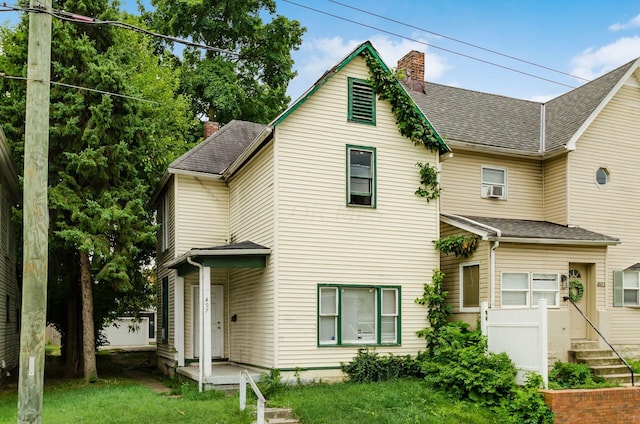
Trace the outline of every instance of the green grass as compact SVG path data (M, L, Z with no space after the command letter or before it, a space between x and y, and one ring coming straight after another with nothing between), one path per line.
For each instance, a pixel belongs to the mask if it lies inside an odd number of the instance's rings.
M293 408L296 416L305 424L353 424L357 423L422 424L478 424L501 423L507 422L498 415L476 404L453 400L441 392L435 391L419 380L398 380L378 383L359 383L323 384L289 388L275 395L269 404Z
M305 424L375 423L404 424L460 424L471 423L475 424L504 423L500 416L472 403L455 401L440 392L431 389L421 380L400 380L380 383L363 383L319 384L310 386L288 387L273 396L267 406L286 406L294 408L294 413ZM169 397L158 394L143 386L125 379L116 378L89 385L78 381L48 382L45 386L42 423L99 423L103 424L130 423L210 423L249 424L255 419L249 412L240 414L238 396L229 396L217 391L199 393L193 385L182 385L177 391L181 393L181 397ZM0 424L16 422L17 398L15 387L0 392Z
M42 415L42 423L98 423L105 424L128 423L210 423L249 424L254 420L249 413L240 413L237 396L229 397L213 392L201 394L189 390L184 396L175 398L163 396L135 383L119 380L112 380L89 385L73 382L64 383L45 387ZM0 393L0 423L15 423L17 412L17 393L4 391Z

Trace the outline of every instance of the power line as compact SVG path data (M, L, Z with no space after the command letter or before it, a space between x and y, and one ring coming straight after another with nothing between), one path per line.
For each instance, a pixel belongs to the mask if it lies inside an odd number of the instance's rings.
M73 13L57 9L48 10L44 8L37 8L13 6L4 3L1 7L6 9L1 11L14 11L25 12L46 13L58 19L71 22L88 24L93 25L108 25L136 31L150 36L181 44L188 46L210 51L227 54L233 56L240 56L237 52L197 43L171 36L154 32L123 22L110 20L108 21Z
M333 3L382 19L398 24L446 39L491 53L543 69L588 82L592 80L558 70L523 59L474 44L429 30L419 27L397 20L380 15L375 13L333 0L327 0Z
M158 102L142 98L125 95L96 89L79 86L55 81L48 81L49 84L82 90L117 97L134 100L146 102L154 104L161 104ZM38 82L43 82L48 83L46 81L31 79L25 77L13 76L7 75L3 73L0 73L0 78L8 79L13 80L33 81Z
M517 69L502 65L486 60L441 47L406 36L382 29L381 28L365 24L327 12L294 2L290 0L283 0L284 2L322 14L351 23L404 39L411 41L436 49L483 63L534 78L570 88L577 88L574 86L550 79L526 72Z

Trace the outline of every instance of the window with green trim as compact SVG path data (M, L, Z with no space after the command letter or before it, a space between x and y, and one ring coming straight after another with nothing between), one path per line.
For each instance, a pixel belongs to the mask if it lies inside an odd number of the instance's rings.
M347 201L348 205L375 207L376 174L375 167L376 160L375 156L376 148L352 146L347 146Z
M348 121L366 124L375 125L376 119L375 95L372 87L367 81L353 78L348 78Z
M394 344L400 344L400 287L361 286L320 285L318 289L318 345L358 345L369 344L373 345Z
M162 321L161 334L161 339L162 343L168 343L169 322L169 281L168 277L162 277L161 294Z

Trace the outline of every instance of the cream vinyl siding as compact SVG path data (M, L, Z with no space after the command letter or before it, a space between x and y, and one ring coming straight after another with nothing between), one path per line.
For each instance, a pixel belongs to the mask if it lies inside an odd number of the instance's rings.
M607 282L612 285L612 271L624 269L640 261L640 227L637 223L640 206L640 158L638 152L640 137L640 87L623 86L577 142L576 151L569 153L570 177L569 185L570 193L570 203L569 218L571 224L618 238L623 242L619 245L610 246L607 265ZM610 173L610 182L602 187L595 182L596 169L606 167ZM610 298L607 306L612 307L612 302Z
M367 79L369 75L363 59L358 56L325 84L276 128L278 168L276 178L278 195L276 207L278 266L278 368L310 367L338 367L341 361L351 361L358 347L317 347L317 284L344 284L370 286L401 286L401 346L378 346L377 352L416 353L426 345L414 332L426 326L426 308L414 302L422 293L422 285L431 281L432 270L438 267L439 257L431 242L438 237L438 213L436 200L430 203L414 194L419 184L419 172L415 165L417 161L437 164L437 156L400 135L387 101L376 101L376 126L347 122L347 77ZM376 208L346 206L346 145L376 148L377 196Z
M640 309L625 307L613 307L613 271L622 270L640 261L640 226L637 221L640 208L640 158L638 151L640 136L640 86L624 85L607 105L577 142L575 151L569 154L570 166L570 206L569 215L570 223L621 239L621 244L609 247L605 280L607 285L607 305L610 329L609 340L612 344L631 343L640 343ZM600 187L595 181L595 171L601 167L608 168L611 178L608 184Z
M567 155L562 155L548 160L543 163L544 173L544 220L563 225L567 225L567 212L568 206L567 185L567 163L568 165Z
M502 304L501 299L501 281L502 273L527 272L568 274L570 263L580 263L595 264L595 274L596 282L605 280L605 265L606 247L570 247L528 244L501 243L496 252L496 307L500 308ZM605 302L605 288L596 286L596 296L595 303L597 308L603 307ZM562 289L560 283L559 298L559 306L565 309L566 305L561 298L568 295L568 289Z
M169 237L167 250L161 252L161 235L159 230L157 236L157 278L156 290L157 296L156 302L157 312L156 335L158 356L173 359L174 355L173 351L175 334L174 315L175 310L174 305L174 271L166 268L165 263L175 258L175 212L176 186L174 178L170 178L166 186L166 194L168 202L168 233ZM162 280L166 275L169 280L169 312L168 343L162 343L162 292ZM157 207L161 204L159 201Z
M457 257L453 254L446 255L440 254L440 270L445 274L444 281L444 290L448 291L447 301L452 307L452 313L456 314L454 319L462 319L475 325L475 321L477 321L478 313L460 313L460 264L473 263L479 263L480 302L490 302L490 289L489 256L490 242L480 240L477 249L470 257L466 258ZM441 223L441 238L453 235L460 235L469 236L472 234L445 223ZM462 315L468 315L469 319L464 319Z
M273 147L271 143L263 149L229 181L230 199L230 236L232 242L251 241L272 249L271 255L267 260L267 267L262 269L230 269L229 304L229 314L237 316L237 321L229 323L230 331L230 343L229 358L234 361L270 368L275 366L275 348L274 344L275 326L274 319L276 302L273 259L276 253L274 242L274 226Z
M177 214L176 252L178 256L193 248L213 247L227 244L229 239L228 220L229 208L228 203L228 189L226 183L221 180L181 175L175 175L178 186L177 197L180 208Z
M537 220L543 220L543 210L542 206L543 190L542 166L540 161L522 158L513 158L454 150L454 157L442 162L441 184L443 188L441 196L441 208L444 212L463 215L486 216L501 218L515 218ZM482 166L501 168L507 169L506 200L493 199L481 197Z

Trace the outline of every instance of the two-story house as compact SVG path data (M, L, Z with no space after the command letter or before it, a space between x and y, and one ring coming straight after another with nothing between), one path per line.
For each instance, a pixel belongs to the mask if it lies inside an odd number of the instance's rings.
M440 148L433 152L401 135L389 102L378 98L369 83L370 73L364 54L389 71L369 42L362 44L320 78L305 94L268 125L232 120L169 166L154 196L158 212L158 355L160 368L181 373L190 362L199 361L198 380L204 385L213 382L212 358L265 369L274 368L306 378L341 378L340 363L351 361L360 346L375 346L379 353L414 354L426 346L415 333L426 326L426 308L415 303L439 264L439 254L431 247L439 232L439 204L414 195L421 179L416 161L438 165L439 155L450 150L435 133Z
M20 320L21 295L17 279L16 268L16 255L17 249L15 229L11 218L12 208L18 201L18 181L10 150L3 132L0 128L0 374L0 382L7 373L18 366L19 356Z
M626 64L561 96L544 103L516 99L424 82L424 54L413 51L397 64L411 75L407 85L413 98L453 151L452 157L441 163L441 237L453 235L477 236L478 248L469 258L441 255L441 268L446 274L446 288L457 319L477 323L480 302L487 301L492 308L536 307L538 300L544 298L549 306L549 351L552 358L566 360L572 342L600 339L584 317L563 298L572 290L583 295L576 304L613 345L630 355L640 355L640 227L638 220L640 201L638 181L640 174L640 59Z

